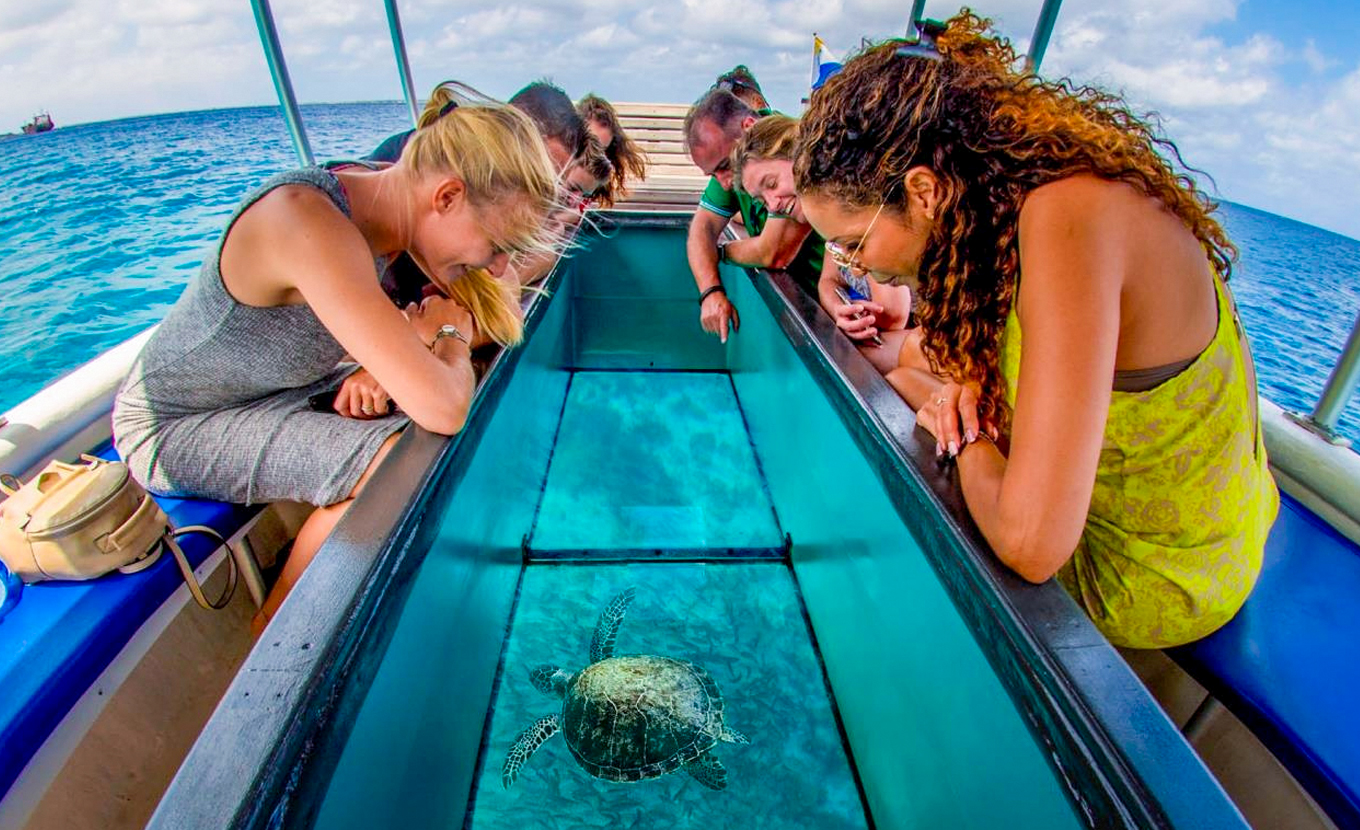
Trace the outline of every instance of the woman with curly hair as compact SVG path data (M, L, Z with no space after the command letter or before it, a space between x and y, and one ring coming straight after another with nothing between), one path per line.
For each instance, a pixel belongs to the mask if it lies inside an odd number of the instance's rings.
M894 379L942 450L957 459L963 494L976 523L1003 563L1031 582L1057 576L1114 644L1157 649L1204 637L1232 618L1253 588L1278 500L1259 430L1254 367L1226 284L1236 252L1170 141L1113 95L1021 72L1010 44L990 34L990 23L965 10L945 27L927 26L919 43L889 42L866 48L815 94L804 118L794 172L805 215L827 239L828 254L867 270L879 282L911 285L917 297L925 357L947 383L901 369Z
M591 93L577 101L577 111L585 121L588 129L604 148L606 156L613 167L612 179L608 191L616 200L626 192L626 184L629 179L642 180L646 177L646 156L635 142L627 136L612 105L607 101Z

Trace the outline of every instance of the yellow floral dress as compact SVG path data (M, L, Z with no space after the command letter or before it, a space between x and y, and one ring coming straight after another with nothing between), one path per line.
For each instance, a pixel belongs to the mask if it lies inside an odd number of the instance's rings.
M1248 376L1243 334L1228 288L1215 278L1220 321L1212 341L1187 368L1154 388L1139 392L1113 391L1088 515L1078 547L1057 577L1112 643L1130 648L1164 648L1205 637L1230 620L1249 596L1259 574L1266 537L1278 511L1279 499L1260 434L1253 374ZM1022 339L1018 315L1010 311L1000 360L1011 404L1015 402Z

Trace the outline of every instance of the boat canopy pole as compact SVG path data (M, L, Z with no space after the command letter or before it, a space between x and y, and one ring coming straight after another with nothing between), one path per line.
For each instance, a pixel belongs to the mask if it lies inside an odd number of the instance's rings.
M1030 46L1026 60L1026 68L1031 72L1037 74L1048 45L1049 40L1061 6L1061 0L1044 0L1034 32L1030 42Z
M1358 316L1345 346L1330 376L1319 400L1311 416L1296 418L1334 444L1345 444L1349 442L1336 435L1335 429L1344 408L1360 384L1360 316Z
M926 0L913 0L909 24L907 28L907 36L909 39L917 36L917 32L915 26L916 22L922 19Z
M257 26L275 86L296 153L302 165L307 167L315 163L302 123L300 113L287 70L268 0L251 0Z
M400 18L395 0L384 0L392 41L406 101L411 115L413 126L418 126L419 114Z

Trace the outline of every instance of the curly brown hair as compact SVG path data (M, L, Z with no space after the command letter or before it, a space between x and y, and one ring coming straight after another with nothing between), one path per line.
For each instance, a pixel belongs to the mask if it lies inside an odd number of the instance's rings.
M949 22L938 40L938 61L918 48L906 55L898 51L907 41L893 40L863 49L814 94L803 118L794 169L797 190L833 199L854 208L879 206L906 215L905 173L921 164L934 172L943 190L935 224L920 262L917 314L923 329L923 349L933 369L961 381L977 381L983 389L982 414L1007 428L1010 417L999 361L1006 320L1014 301L1019 275L1018 218L1025 199L1036 187L1083 172L1131 185L1160 201L1198 237L1215 271L1226 280L1238 252L1211 214L1218 206L1198 188L1176 145L1162 134L1156 114L1135 115L1120 96L1064 79L1048 81L1021 69L1010 42L994 34L991 23L965 8Z
M605 152L613 168L610 191L616 199L626 191L625 185L628 179L644 180L646 176L646 155L626 133L619 120L616 110L608 101L592 93L583 97L576 105L578 112L587 123L598 123L608 128L613 137Z

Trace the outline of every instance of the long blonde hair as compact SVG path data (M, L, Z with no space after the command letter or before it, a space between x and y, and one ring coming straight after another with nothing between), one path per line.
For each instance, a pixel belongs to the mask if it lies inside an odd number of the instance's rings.
M556 179L546 148L532 121L517 109L496 102L457 82L445 82L435 89L420 118L420 126L408 141L399 162L416 176L444 174L458 177L465 185L469 203L481 209L495 208L508 218L506 236L496 246L517 255L555 254L564 242L544 221L560 204ZM520 342L523 332L518 289L482 268L469 268L450 284L438 286L472 313L480 329L496 342L508 346Z

